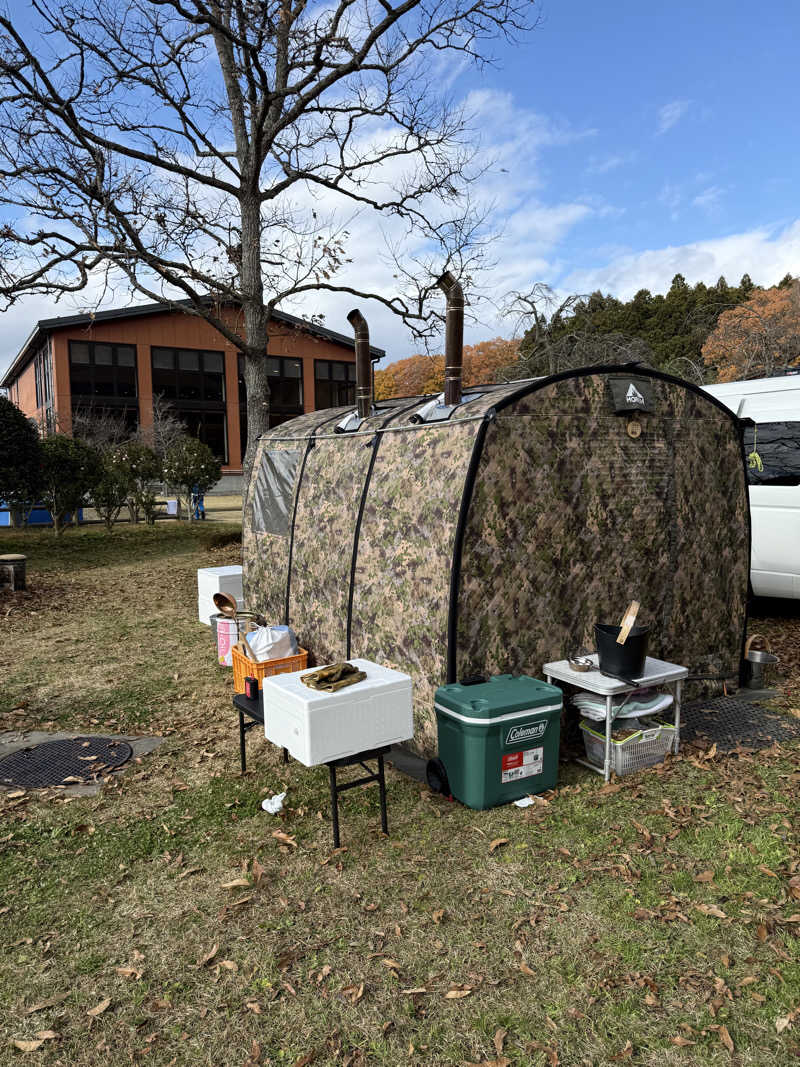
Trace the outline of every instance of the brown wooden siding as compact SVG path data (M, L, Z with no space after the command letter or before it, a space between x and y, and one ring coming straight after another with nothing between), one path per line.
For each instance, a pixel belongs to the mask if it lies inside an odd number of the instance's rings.
M225 353L226 410L228 434L229 462L222 469L227 472L240 472L242 461L240 439L237 351L228 341L204 320L179 312L167 312L102 321L93 324L55 328L51 331L53 359L53 387L59 430L69 432L71 425L71 403L69 353L69 341L91 341L135 345L137 350L137 376L140 426L152 425L152 391L151 350L152 346L220 350ZM269 335L269 355L303 359L303 406L306 412L315 410L315 384L314 363L315 359L331 359L354 363L354 349L283 324L275 324ZM32 361L15 380L19 390L19 406L27 414L37 417Z

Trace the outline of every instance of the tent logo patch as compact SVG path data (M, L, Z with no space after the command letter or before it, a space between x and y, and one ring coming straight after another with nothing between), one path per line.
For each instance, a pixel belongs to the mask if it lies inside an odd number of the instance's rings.
M540 739L544 735L548 724L546 719L541 721L512 727L508 732L504 743L507 745L524 741Z
M645 406L645 399L633 383L630 383L625 398L627 403L633 405L633 404Z

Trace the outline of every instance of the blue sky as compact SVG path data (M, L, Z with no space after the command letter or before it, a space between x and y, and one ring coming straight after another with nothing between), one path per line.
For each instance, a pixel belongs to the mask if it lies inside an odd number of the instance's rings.
M496 310L505 292L544 281L563 292L586 292L599 288L627 298L642 286L662 292L678 270L690 281L714 282L723 272L732 284L747 270L758 284L775 284L787 271L800 275L800 155L796 79L799 14L796 2L766 0L760 4L679 0L668 6L621 0L550 0L540 8L542 22L522 44L496 46L497 63L481 72L468 68L450 73L449 92L472 110L483 157L495 161L480 190L498 235L493 248L494 266L483 280L488 302L474 302L477 321L467 326L467 342L511 332ZM38 297L5 314L0 370L7 365L36 319L76 311L81 301L58 305ZM415 350L412 340L378 307L368 309L373 339L397 359ZM344 316L353 299L328 296L294 311L326 313L326 325L349 333Z
M632 283L616 261L632 254L735 237L761 230L775 238L798 219L797 180L800 175L800 151L794 78L799 19L797 4L771 1L758 5L715 2L649 5L633 2L593 3L582 0L560 0L543 7L543 22L523 46L504 50L503 69L490 76L495 87L511 93L518 107L532 108L574 133L575 141L543 150L539 171L542 202L586 203L593 210L565 232L552 250L555 283L611 277L628 292ZM757 263L744 262L748 241L740 247L741 271L755 269L762 283L778 279L765 269L762 234L751 241ZM707 256L727 267L736 255L711 248ZM675 258L665 253L662 261L672 263Z

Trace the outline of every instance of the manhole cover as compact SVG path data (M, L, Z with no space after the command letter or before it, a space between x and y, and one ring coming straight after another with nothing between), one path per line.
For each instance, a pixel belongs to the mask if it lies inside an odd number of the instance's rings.
M0 784L31 788L76 784L92 781L119 767L129 760L132 754L132 747L126 741L97 737L81 737L46 742L27 748L18 750L0 760Z
M751 749L759 749L768 747L775 742L800 738L800 720L775 712L756 703L724 697L714 699L694 701L684 706L681 712L681 742L687 743L701 739L716 743L719 751L730 751L740 746Z

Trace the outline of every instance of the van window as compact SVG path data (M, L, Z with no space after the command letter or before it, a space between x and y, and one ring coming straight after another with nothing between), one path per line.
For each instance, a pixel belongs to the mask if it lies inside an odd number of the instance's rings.
M762 471L756 467L748 467L748 480L751 485L800 485L800 421L796 422L778 422L760 423L755 427L746 427L744 436L745 444L745 451L748 456L755 450L760 457L763 467Z

